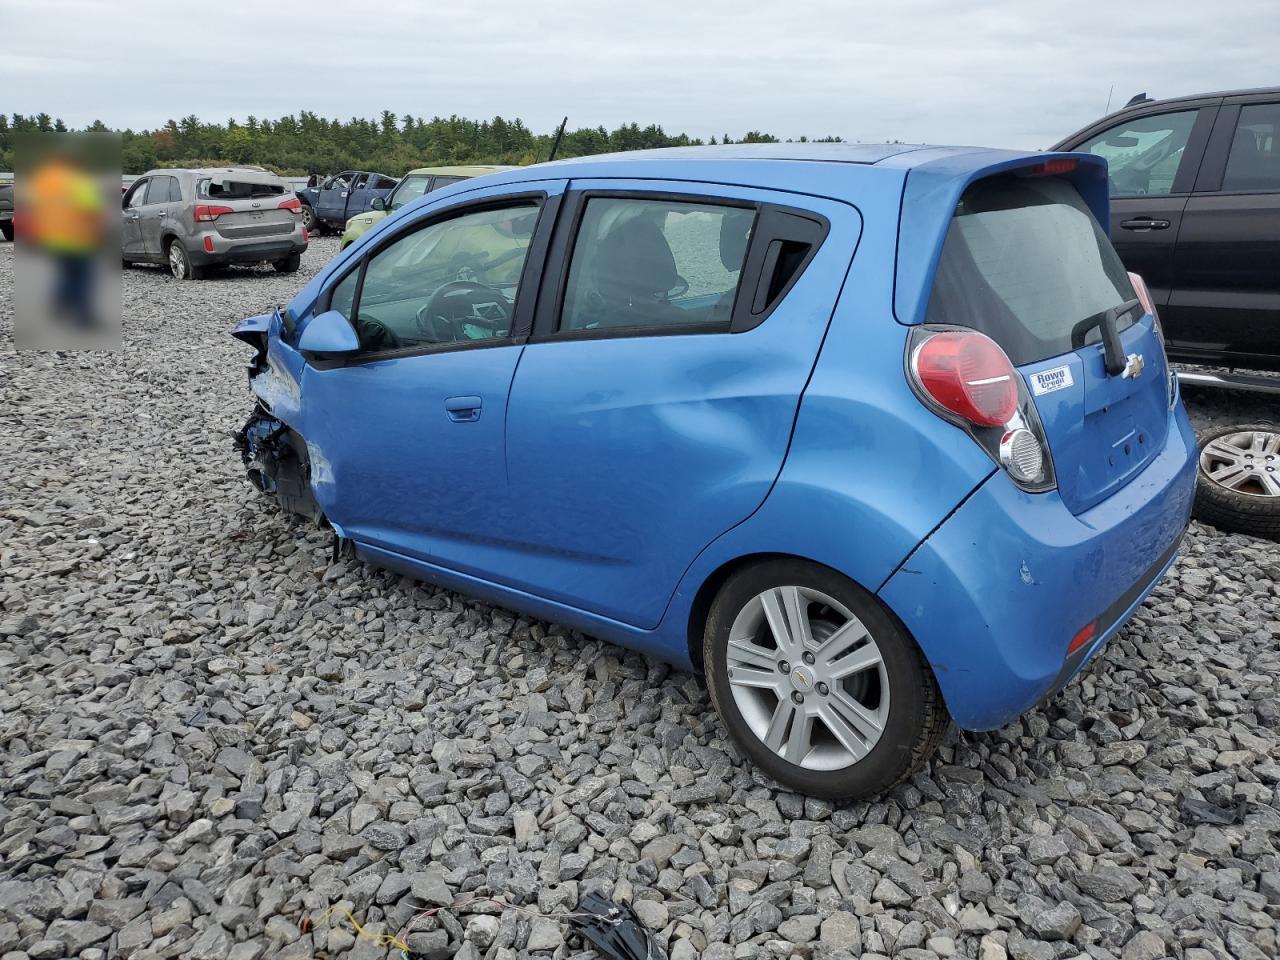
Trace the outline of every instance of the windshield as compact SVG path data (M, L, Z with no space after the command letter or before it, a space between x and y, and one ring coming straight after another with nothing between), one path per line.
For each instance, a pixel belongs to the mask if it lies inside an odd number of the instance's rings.
M406 177L393 192L388 208L391 211L397 210L414 200L424 195L430 182L430 177L425 175L411 175Z
M1019 366L1067 353L1084 344L1072 338L1075 328L1136 296L1123 264L1075 187L1059 178L1027 179L1010 177L984 180L968 188L958 204L946 236L926 317L926 323L959 325L982 331L1000 344L1015 365ZM1083 343L1098 342L1100 334L1097 323L1086 333ZM1130 314L1119 319L1118 330L1128 327L1137 319Z

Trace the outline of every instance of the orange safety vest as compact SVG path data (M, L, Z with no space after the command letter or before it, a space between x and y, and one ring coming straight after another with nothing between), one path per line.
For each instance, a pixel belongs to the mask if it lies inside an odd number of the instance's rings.
M94 251L101 243L103 202L94 180L67 163L55 162L45 166L34 174L27 199L28 213L23 225L37 245L53 251L69 253L85 253Z

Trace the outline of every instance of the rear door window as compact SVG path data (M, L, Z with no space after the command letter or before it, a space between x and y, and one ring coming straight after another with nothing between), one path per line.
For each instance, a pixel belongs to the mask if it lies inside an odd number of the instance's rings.
M1246 105L1241 110L1228 157L1222 185L1223 191L1252 192L1280 192L1280 103Z
M756 209L699 202L603 197L588 199L575 243L565 293L560 329L566 332L637 328L681 328L693 324L729 324Z
M1077 149L1103 157L1108 161L1111 192L1112 197L1128 197L1171 194L1198 112L1194 109L1142 117L1121 122L1083 144Z
M926 315L926 323L956 325L979 330L999 343L1015 365L1020 366L1060 355L1101 339L1097 321L1107 311L1135 297L1125 268L1078 191L1066 179L1006 177L981 181L965 190L947 232ZM1118 329L1124 329L1139 319L1136 310L1118 320Z

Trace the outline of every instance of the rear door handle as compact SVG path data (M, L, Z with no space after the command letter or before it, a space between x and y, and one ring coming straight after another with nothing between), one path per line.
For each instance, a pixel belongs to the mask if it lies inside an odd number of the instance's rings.
M1132 230L1162 230L1170 227L1170 221L1166 219L1156 219L1148 217L1140 217L1138 218L1122 221L1120 225L1123 229Z
M458 422L476 422L480 417L482 406L482 398L478 396L459 396L445 399L445 408L451 420Z

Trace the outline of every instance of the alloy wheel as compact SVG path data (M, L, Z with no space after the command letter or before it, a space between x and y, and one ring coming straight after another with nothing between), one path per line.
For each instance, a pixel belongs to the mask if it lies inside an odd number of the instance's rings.
M864 759L880 739L889 715L889 682L881 651L862 621L836 600L816 589L783 585L757 595L738 612L730 631L726 657L727 679L736 705L752 734L777 756L804 769L827 771L844 769Z
M177 279L184 279L186 274L186 261L185 256L178 242L176 241L170 243L168 256L169 264L172 276Z
M1201 453L1199 462L1200 470L1208 480L1235 493L1261 497L1280 497L1280 432L1261 430L1245 430L1218 437L1206 444Z

